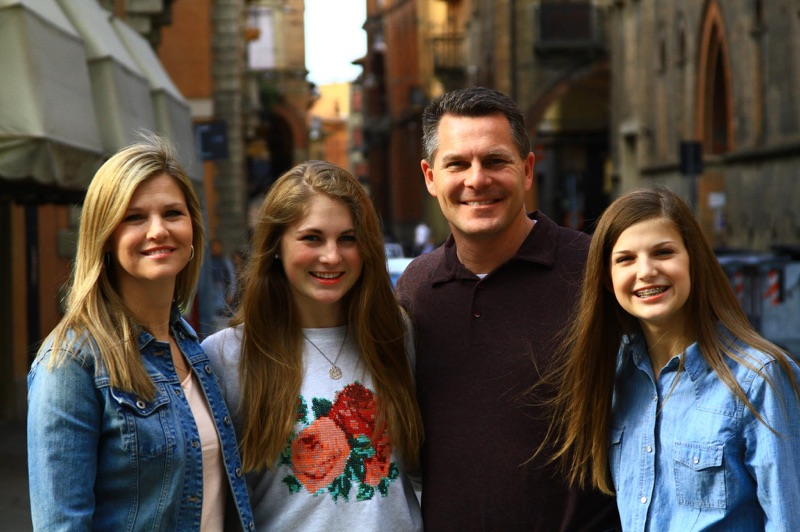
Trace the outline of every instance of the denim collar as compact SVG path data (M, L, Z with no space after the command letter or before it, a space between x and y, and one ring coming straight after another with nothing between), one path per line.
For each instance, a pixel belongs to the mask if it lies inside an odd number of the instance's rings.
M196 332L183 320L179 309L177 305L173 303L170 312L170 329L174 331L177 335L181 333L185 336L198 340ZM138 338L140 350L142 350L145 346L151 342L157 341L155 337L149 332L142 328L139 328L139 338Z

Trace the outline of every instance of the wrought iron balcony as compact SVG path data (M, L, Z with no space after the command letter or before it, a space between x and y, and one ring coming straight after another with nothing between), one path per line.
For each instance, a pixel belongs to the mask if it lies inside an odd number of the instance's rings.
M447 91L464 85L466 78L466 63L464 47L464 37L462 33L455 33L450 32L434 35L431 40L434 68L434 75L442 81Z
M447 32L434 35L431 40L433 53L434 68L437 73L446 73L454 71L463 71L465 67L464 38L462 33Z
M542 3L534 9L534 18L533 22L535 34L534 51L540 53L571 51L578 52L593 51L603 51L605 47L605 18L603 9L588 3Z

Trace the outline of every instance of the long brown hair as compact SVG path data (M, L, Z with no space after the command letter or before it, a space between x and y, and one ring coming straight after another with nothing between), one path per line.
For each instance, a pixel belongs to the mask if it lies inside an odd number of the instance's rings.
M318 161L310 161L292 168L274 183L258 212L250 259L244 272L242 303L231 323L243 325L241 364L242 399L240 404L243 420L241 452L245 470L272 469L290 437L296 418L297 403L303 377L301 325L281 262L276 259L281 239L287 227L304 217L309 200L320 193L347 206L354 220L357 246L363 261L362 274L345 298L349 327L356 337L361 356L373 378L377 400L376 436L388 428L389 438L409 465L416 465L422 437L422 422L414 391L413 379L405 348L406 330L404 318L394 296L387 271L383 240L378 217L362 185L349 173L329 163Z
M192 225L195 256L177 275L173 297L180 308L185 309L191 301L200 275L202 252L205 240L200 204L191 182L178 161L177 154L169 141L153 134L143 133L144 140L119 151L105 162L96 173L87 190L81 216L76 257L73 266L71 285L66 300L66 313L40 350L53 349L48 367L58 366L74 354L75 349L86 344L104 363L112 386L121 390L136 393L145 398L152 398L155 388L140 358L138 338L139 326L125 306L116 288L113 269L107 264L106 249L109 238L120 223L137 188L148 179L164 174L171 176L183 191Z
M583 487L592 486L613 495L613 487L608 476L608 435L618 351L623 336L639 331L638 321L622 309L610 287L610 258L613 247L623 231L635 224L652 219L662 219L674 226L681 234L690 258L691 291L686 303L687 319L704 359L736 397L744 403L762 423L766 423L747 398L726 362L727 357L755 371L772 385L770 379L759 369L758 360L733 344L720 330L720 324L740 341L774 358L792 382L794 393L800 395L787 355L779 348L762 337L753 329L741 308L724 271L717 260L690 207L675 193L662 186L631 191L614 201L601 216L591 242L584 275L583 287L576 318L569 328L562 345L563 363L557 376L558 393L551 403L555 408L548 437L555 445L554 459L560 462L569 480Z

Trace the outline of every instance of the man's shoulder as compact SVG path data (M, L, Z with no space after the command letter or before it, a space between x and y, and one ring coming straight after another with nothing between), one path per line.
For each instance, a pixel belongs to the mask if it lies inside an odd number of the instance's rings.
M409 263L398 280L396 287L398 294L404 295L417 290L420 286L430 285L430 279L434 272L444 263L445 257L445 246L440 246L432 251L419 256Z

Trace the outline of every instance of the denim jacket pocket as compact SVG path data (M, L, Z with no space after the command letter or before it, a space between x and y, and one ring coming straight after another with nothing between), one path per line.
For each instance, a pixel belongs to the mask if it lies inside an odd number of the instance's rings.
M150 458L162 455L176 446L176 428L172 420L173 413L169 410L170 394L160 385L156 383L156 395L152 400L148 401L130 393L111 388L110 393L117 404L122 423L121 430L125 449L130 452L135 451L137 455L143 458Z
M611 427L609 431L608 456L608 465L615 491L619 491L619 482L622 450L621 449L622 440L624 431L624 427L620 428L616 427Z
M724 509L727 505L727 496L724 463L723 445L715 443L686 442L676 441L673 446L674 476L677 499L679 504L697 508L707 508Z

